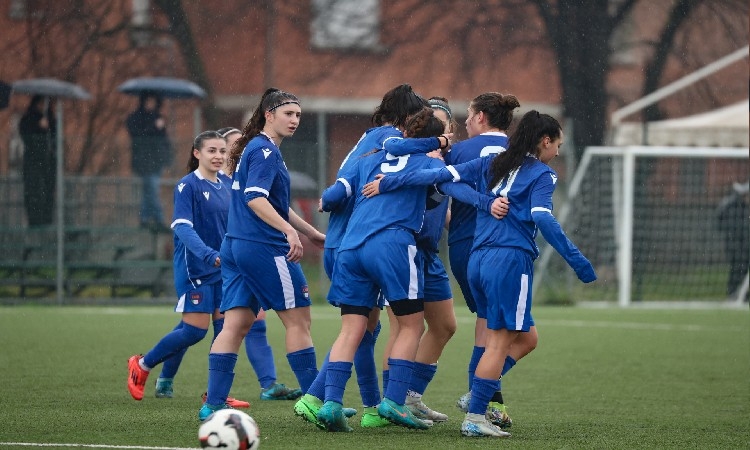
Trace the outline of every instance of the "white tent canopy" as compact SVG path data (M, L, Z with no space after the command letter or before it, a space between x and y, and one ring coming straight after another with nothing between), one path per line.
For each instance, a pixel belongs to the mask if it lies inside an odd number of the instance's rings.
M749 147L750 99L741 102L704 113L686 117L646 123L622 123L613 130L613 145L693 146L712 147ZM647 137L644 140L644 131Z

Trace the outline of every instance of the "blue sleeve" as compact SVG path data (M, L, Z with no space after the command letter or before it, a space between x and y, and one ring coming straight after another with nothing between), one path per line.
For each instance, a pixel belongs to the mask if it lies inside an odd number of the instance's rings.
M426 153L440 148L440 142L437 137L419 138L388 137L384 142L383 145L384 150L394 156L403 156L409 154L422 153Z
M327 188L323 193L321 197L323 210L329 212L335 210L341 203L352 195L352 190L350 181L344 178L339 178L335 183Z
M178 223L173 227L174 232L180 240L180 241L184 243L187 249L206 263L213 267L216 259L219 255L219 252L207 246L201 239L196 232L193 227L185 223Z
M379 185L379 191L382 193L395 190L407 186L428 186L437 183L453 180L455 176L445 167L430 169L422 169L410 172L402 173L398 175L388 175L382 178Z
M438 190L443 193L457 200L470 205L487 212L490 213L492 204L497 197L494 197L480 193L467 184L460 182L456 183L452 182L445 182L438 185Z

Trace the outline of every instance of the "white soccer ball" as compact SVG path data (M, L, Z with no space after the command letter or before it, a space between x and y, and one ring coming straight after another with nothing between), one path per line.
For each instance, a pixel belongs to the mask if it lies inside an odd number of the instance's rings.
M199 440L202 448L230 450L254 450L258 449L260 442L258 427L254 419L247 414L235 409L224 409L216 411L212 414L201 424L198 434Z

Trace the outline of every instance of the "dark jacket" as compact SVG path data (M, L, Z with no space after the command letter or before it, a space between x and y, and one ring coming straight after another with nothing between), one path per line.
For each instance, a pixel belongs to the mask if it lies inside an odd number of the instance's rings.
M157 121L161 116L159 109L149 110L144 107L142 101L140 107L128 116L126 124L131 138L131 166L134 173L138 175L150 175L159 174L163 168L171 164L172 160L172 147L165 128L157 128Z

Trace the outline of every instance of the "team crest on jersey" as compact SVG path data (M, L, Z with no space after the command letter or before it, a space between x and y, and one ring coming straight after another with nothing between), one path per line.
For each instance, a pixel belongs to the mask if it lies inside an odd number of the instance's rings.
M203 296L201 292L191 292L190 295L190 300L192 304L197 305L201 303L202 299Z
M185 187L185 183L179 183L177 187L179 192L181 193L184 187Z
M557 176L553 174L550 174L553 184L556 184L557 180Z
M271 150L267 148L263 148L262 151L264 155L264 158L267 159L267 157L271 154Z
M210 193L204 191L203 194L207 201L209 200Z

